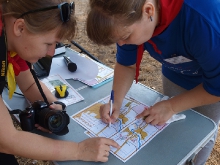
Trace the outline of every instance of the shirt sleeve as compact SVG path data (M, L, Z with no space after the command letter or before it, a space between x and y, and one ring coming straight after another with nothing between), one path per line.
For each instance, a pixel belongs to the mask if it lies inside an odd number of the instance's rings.
M189 35L188 36L188 43L185 43L186 45L189 49L188 49L195 59L199 64L202 70L202 81L204 89L209 93L216 96L220 96L220 30L215 29L214 26L204 19L204 18L201 17L196 20L191 20L190 25L188 31Z
M127 45L119 46L117 43L117 50L116 59L118 63L125 66L129 66L134 64L136 63L137 55L137 50L138 46L136 45Z

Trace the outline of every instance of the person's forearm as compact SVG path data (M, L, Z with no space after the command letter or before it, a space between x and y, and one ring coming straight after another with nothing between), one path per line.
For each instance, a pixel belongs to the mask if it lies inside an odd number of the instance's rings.
M38 135L22 131L15 131L17 132L13 134L13 136L7 138L8 143L5 140L5 144L10 144L6 146L3 147L7 149L5 152L19 156L26 157L33 159L44 160L58 160L62 161L67 160L77 160L77 148L78 144L73 142L61 141L51 139Z
M114 96L114 104L117 104L117 106L121 106L122 102L124 98L131 86L133 82L135 74L135 67L133 66L129 67L123 66L117 63L116 63L115 67L114 78L113 84Z
M32 102L37 101L35 100L40 100L44 101L42 95L41 95L39 90L35 82L24 94L27 99ZM47 99L49 103L51 103L57 100L57 99L50 91L41 81L40 83L42 88Z
M215 103L219 101L220 101L220 97L215 96L210 94L204 89L202 84L200 84L200 85L191 90L187 91L186 92L172 98L169 101L171 105L173 111L177 113L178 113L185 110L192 108L209 104Z
M29 69L25 71L21 71L19 75L15 77L16 79L16 81L20 89L28 100L31 102L35 102L36 100L40 100L44 101L42 95L41 95L36 83ZM56 101L57 99L49 90L40 80L39 81L44 92L46 96L49 103ZM24 82L25 79L25 84Z

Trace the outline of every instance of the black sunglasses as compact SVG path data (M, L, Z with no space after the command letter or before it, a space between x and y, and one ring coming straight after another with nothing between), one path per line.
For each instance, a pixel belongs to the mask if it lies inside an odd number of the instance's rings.
M19 18L21 18L26 15L32 13L44 11L55 9L57 9L57 7L60 11L61 20L64 22L66 22L70 20L70 17L74 10L75 10L75 6L74 2L69 3L65 2L62 3L58 5L44 8L33 10L23 13Z

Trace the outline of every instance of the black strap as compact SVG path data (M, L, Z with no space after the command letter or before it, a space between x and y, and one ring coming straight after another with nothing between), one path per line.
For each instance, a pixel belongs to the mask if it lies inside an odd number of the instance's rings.
M44 101L48 106L49 104L49 103L46 97L46 95L45 95L41 86L35 72L32 68L32 64L28 62L27 63L29 67L33 77L35 81L40 92L42 97L43 97Z
M0 80L0 95L1 95L6 84L6 81L2 81L2 83Z
M7 46L6 42L7 43L5 35L5 32L3 28L2 31L0 35L1 35L0 38L0 62L1 60L0 69L1 72L0 77L0 94L2 94L4 87L6 83L6 79L7 65Z
M10 165L19 165L14 155L2 153L0 153L0 164L3 165L7 165L5 164Z

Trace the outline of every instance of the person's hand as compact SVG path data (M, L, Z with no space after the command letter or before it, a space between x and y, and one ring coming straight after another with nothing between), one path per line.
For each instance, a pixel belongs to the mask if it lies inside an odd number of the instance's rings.
M39 131L45 132L52 133L50 130L46 129L38 124L35 124L36 129L41 130Z
M117 109L115 106L115 104L113 104L112 114L110 117L110 103L106 103L108 104L104 104L100 106L100 115L103 122L107 124L111 122L112 123L114 123L117 119L119 117L120 109Z
M169 100L165 100L160 102L159 102L155 104L155 105L145 109L142 113L136 116L137 119L142 118L144 118L145 122L154 125L163 125L167 121L175 114L169 102Z
M62 105L58 104L57 104L53 103L55 104L50 104L49 108L55 110L62 110Z
M78 147L77 149L78 153L77 156L78 160L87 161L103 162L107 162L108 160L109 153L110 149L110 146L117 148L120 146L114 141L110 139L104 138L90 138L78 143Z

